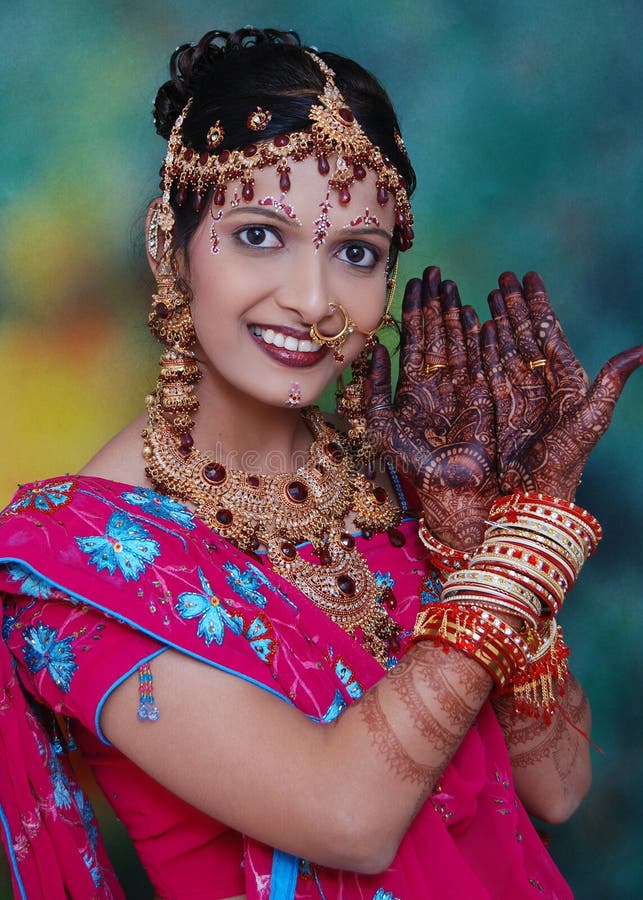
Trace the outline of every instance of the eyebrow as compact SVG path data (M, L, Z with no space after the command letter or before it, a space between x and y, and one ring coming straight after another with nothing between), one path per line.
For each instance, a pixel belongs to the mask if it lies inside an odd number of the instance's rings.
M375 234L380 235L390 242L393 240L392 234L382 228L369 226L363 227L351 226L350 224L344 227L352 233L367 236Z
M296 224L301 228L301 222L297 222L278 210L268 205L264 206L258 206L245 204L234 208L227 213L228 218L238 214L258 214L268 218L291 224Z

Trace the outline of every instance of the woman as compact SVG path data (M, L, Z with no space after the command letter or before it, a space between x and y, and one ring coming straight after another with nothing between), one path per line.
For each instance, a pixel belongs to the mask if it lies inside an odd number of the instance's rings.
M86 801L69 771L61 729L66 723L118 815L125 822L159 898L269 898L567 897L571 894L529 821L528 812L555 823L569 817L587 790L589 712L583 691L567 670L567 650L554 616L601 535L598 522L571 502L587 455L606 428L622 385L643 359L640 346L611 360L591 388L565 340L538 276L502 275L484 327L434 266L408 285L403 304L401 375L392 401L388 356L375 334L388 320L397 253L413 243L409 195L415 180L391 105L380 86L353 61L301 48L294 35L245 29L232 35L214 31L176 51L155 105L157 131L168 140L159 199L149 208L147 250L157 282L149 325L164 345L159 380L143 414L109 443L79 474L23 487L0 518L0 589L4 592L2 730L7 778L0 797L17 897L119 897ZM341 418L331 425L310 404L351 364L352 380L339 399Z

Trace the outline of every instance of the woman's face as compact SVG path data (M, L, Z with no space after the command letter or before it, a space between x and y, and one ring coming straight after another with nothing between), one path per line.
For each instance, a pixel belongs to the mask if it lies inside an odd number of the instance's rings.
M229 184L224 207L213 206L200 222L188 249L193 318L198 341L197 353L216 392L241 392L269 405L308 405L362 349L365 338L355 330L343 347L344 362L338 362L328 348L311 343L310 326L317 322L323 335L339 332L344 321L339 312L330 313L329 304L342 304L359 329L370 332L379 324L385 305L387 264L394 221L393 200L382 208L377 204L375 175L369 171L365 180L352 184L350 205L340 206L336 191L328 192L327 178L318 174L316 159L290 163L291 190L280 195L276 169L255 171L253 201L234 200L241 196L241 185Z

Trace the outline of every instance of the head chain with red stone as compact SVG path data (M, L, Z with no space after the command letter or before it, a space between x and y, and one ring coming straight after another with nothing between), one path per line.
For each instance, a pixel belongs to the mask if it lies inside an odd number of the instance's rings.
M158 223L165 236L165 250L170 250L174 216L170 203L170 189L176 184L176 202L181 206L187 199L188 189L192 188L194 209L199 212L203 207L207 190L213 188L212 202L217 206L224 206L227 185L232 182L240 182L242 199L249 203L254 197L253 171L258 168L277 167L280 191L286 194L290 188L290 160L299 161L316 156L319 174L328 177L329 190L337 191L339 205L346 206L351 202L350 189L352 184L365 178L368 169L376 174L377 201L383 207L393 195L395 207L396 243L400 250L410 249L413 239L413 221L405 181L391 161L365 134L335 83L333 70L313 52L306 51L324 74L326 82L318 103L311 106L309 117L312 123L310 130L280 134L261 142L248 144L240 149L223 149L219 153L199 152L183 144L182 127L192 103L190 98L172 128L162 172L162 202ZM208 141L213 148L222 142L225 128L218 120L208 131ZM404 146L396 131L396 144Z

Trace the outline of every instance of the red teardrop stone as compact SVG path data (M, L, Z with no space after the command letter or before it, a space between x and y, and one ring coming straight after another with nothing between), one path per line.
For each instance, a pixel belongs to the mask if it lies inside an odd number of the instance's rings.
M286 193L290 190L291 184L289 175L287 171L281 173L279 182L281 191Z
M338 463L342 461L344 457L344 450L338 443L334 442L330 442L326 445L325 450L327 454L334 462Z
M330 170L330 165L328 159L323 156L318 158L318 173L324 176L328 174Z
M392 546L397 548L401 547L405 545L406 541L405 535L398 529L394 527L390 527L387 531L387 535L390 542Z
M388 200L388 192L385 186L379 186L377 190L377 201L379 205L383 206L387 204Z
M398 226L403 227L406 223L406 218L404 214L399 210L396 213L396 222Z
M364 179L367 173L365 168L361 165L356 165L353 170L355 179L360 181Z
M162 302L157 302L154 307L154 311L156 316L161 319L166 319L169 315L169 310L166 304Z
M215 517L218 522L223 525L227 525L231 524L233 520L233 516L231 511L227 509L219 509L216 514Z
M199 156L199 164L203 166L206 165L209 159L209 154L206 152L202 152Z
M388 498L386 490L381 486L377 486L373 491L373 495L377 502L381 504L385 502Z
M276 136L273 140L273 144L277 147L283 147L287 146L290 140L289 135L285 134L281 134Z
M256 145L250 144L243 148L243 155L248 158L254 156L258 149Z
M186 200L187 196L187 188L182 184L177 191L176 197L176 201L179 206L183 206Z
M351 199L351 195L349 190L345 186L339 190L338 198L341 205L345 206L349 204Z
M355 540L353 536L349 533L344 532L340 536L340 543L345 549L352 550L355 545Z
M286 488L286 492L289 499L296 503L304 503L308 495L308 490L305 484L300 481L291 481Z
M285 558L290 560L296 557L297 553L295 545L291 542L288 541L281 544L280 550L282 554Z
M327 547L323 546L320 550L318 555L321 565L326 566L331 565L331 557Z
M343 107L338 110L338 114L345 123L351 124L355 121L355 117L350 109L346 107Z
M200 212L202 210L204 202L204 198L202 194L196 191L193 196L193 207L196 212Z
M251 183L244 183L242 190L242 196L245 201L251 201L254 196L254 191L253 187Z
M203 477L209 482L213 484L220 484L226 479L226 471L224 466L219 463L213 462L209 462L203 467L202 472Z
M395 597L391 588L386 588L382 596L382 600L385 606L390 610L394 610L397 606L397 601Z
M213 203L218 206L223 206L225 202L225 192L219 188L215 191L213 199Z
M191 148L186 148L184 151L183 156L185 160L189 162L193 157L194 156L194 152Z
M226 163L228 160L230 156L230 151L226 149L223 149L218 155L218 160L222 163Z
M347 596L352 596L355 592L355 583L353 578L348 575L339 575L336 580L337 585L340 591Z

